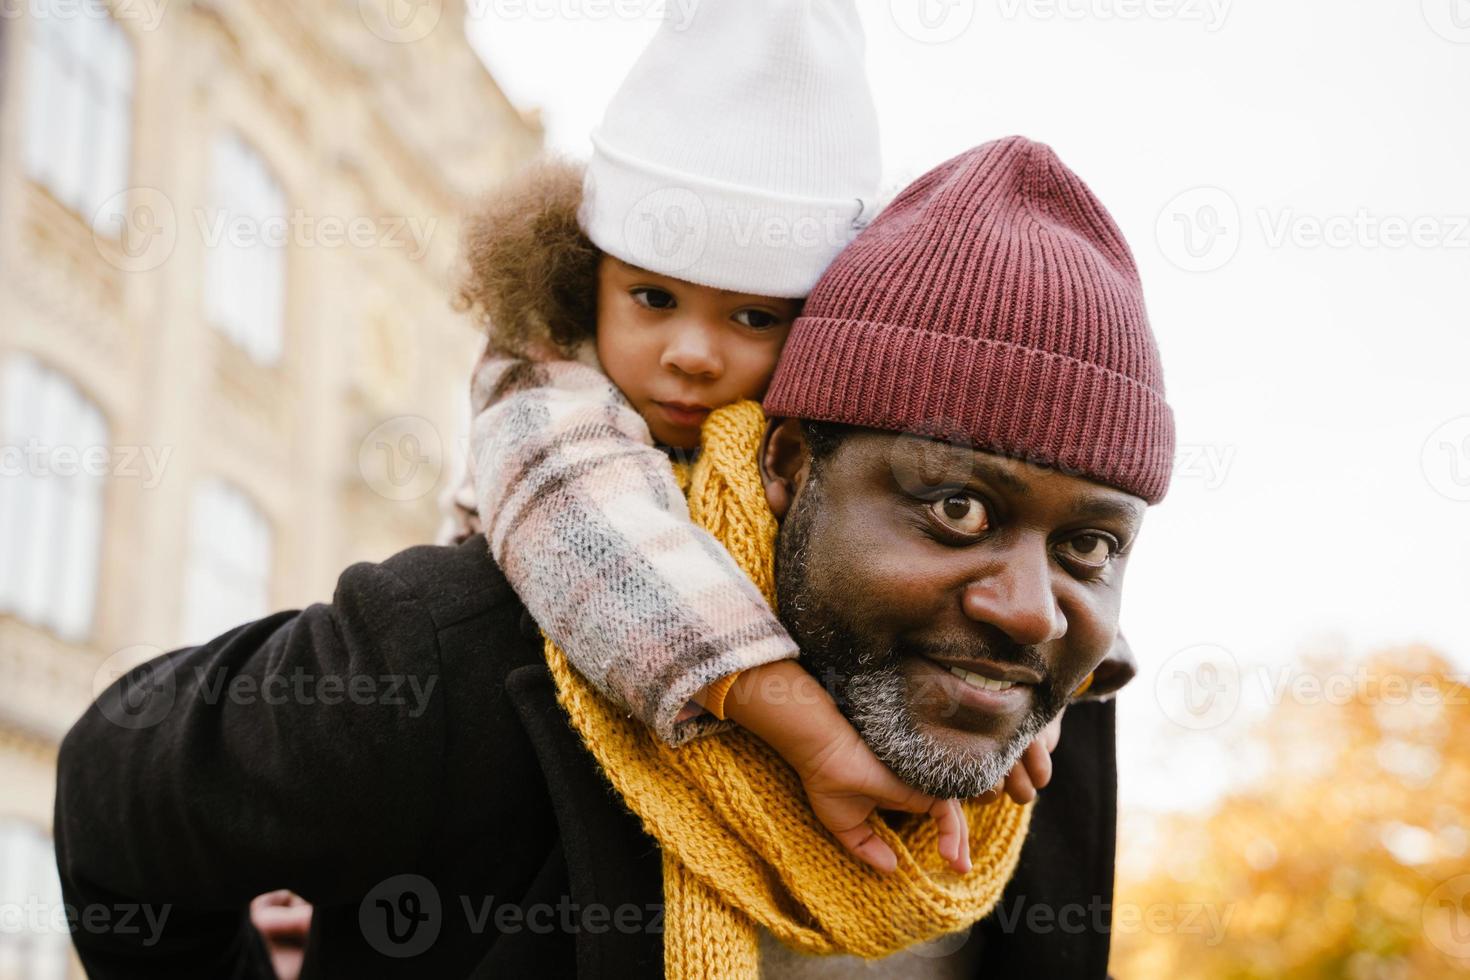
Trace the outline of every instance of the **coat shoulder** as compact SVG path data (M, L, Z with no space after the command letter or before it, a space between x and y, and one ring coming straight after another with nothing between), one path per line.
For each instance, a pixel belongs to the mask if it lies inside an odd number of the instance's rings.
M410 547L379 563L358 563L343 573L339 589L365 586L373 580L399 588L426 612L437 629L442 631L491 611L513 606L519 612L519 600L491 555L483 534L475 534L456 546L424 545Z

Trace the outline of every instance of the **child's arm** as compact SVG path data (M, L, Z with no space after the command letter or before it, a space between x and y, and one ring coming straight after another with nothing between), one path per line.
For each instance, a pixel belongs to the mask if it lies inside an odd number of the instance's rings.
M675 745L717 724L710 715L679 721L680 710L712 681L756 666L797 656L797 648L754 585L714 537L692 522L666 455L654 446L645 422L604 374L590 365L572 361L535 361L488 357L477 369L473 387L472 461L476 502L493 556L537 623L599 691L650 725L659 737Z

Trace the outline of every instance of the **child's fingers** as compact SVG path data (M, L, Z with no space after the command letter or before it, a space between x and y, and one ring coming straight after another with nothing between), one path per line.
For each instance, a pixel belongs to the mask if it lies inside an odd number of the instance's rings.
M969 852L969 827L959 800L938 800L930 812L938 827L940 854L958 874L968 873L972 868Z
M905 784L885 768L876 780L865 784L864 790L876 803L878 807L888 810L895 810L912 813L929 813L939 800L935 797L924 793Z
M1041 738L1044 742L1048 753L1054 752L1060 740L1062 727L1062 719L1065 712L1065 706L1057 715L1042 731Z
M1032 785L1037 791L1043 788L1050 782L1053 770L1050 753L1043 740L1039 739L1032 742L1023 753L1021 761L1026 770Z
M895 870L897 866L897 858L891 847L875 834L868 824L864 823L845 831L833 831L839 842L858 858L885 875Z
M1024 762L1019 761L1005 778L1004 789L1008 796L1018 804L1024 805L1033 801L1037 795ZM1025 751L1030 752L1034 744Z

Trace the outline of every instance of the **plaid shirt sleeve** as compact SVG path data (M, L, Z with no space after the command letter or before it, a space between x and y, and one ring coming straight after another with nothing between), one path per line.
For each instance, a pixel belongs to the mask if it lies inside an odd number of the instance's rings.
M798 655L797 648L759 592L717 540L692 522L666 455L656 447L643 419L601 370L576 360L531 361L486 355L477 368L472 386L471 465L473 507L462 493L456 506L461 529L472 529L476 510L494 557L532 616L576 668L605 695L652 727L664 740L676 745L723 725L709 715L688 710L691 697L714 681L752 667Z

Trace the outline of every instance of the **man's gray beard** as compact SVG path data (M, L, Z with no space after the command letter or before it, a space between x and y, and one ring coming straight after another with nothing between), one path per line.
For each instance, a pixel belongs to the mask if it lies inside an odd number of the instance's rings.
M854 675L838 694L846 699L845 713L871 749L906 784L940 798L971 798L999 785L1046 722L1035 710L1028 713L1016 732L996 751L978 755L966 752L922 729L916 722L907 698L908 684L897 663L891 662L879 668Z

